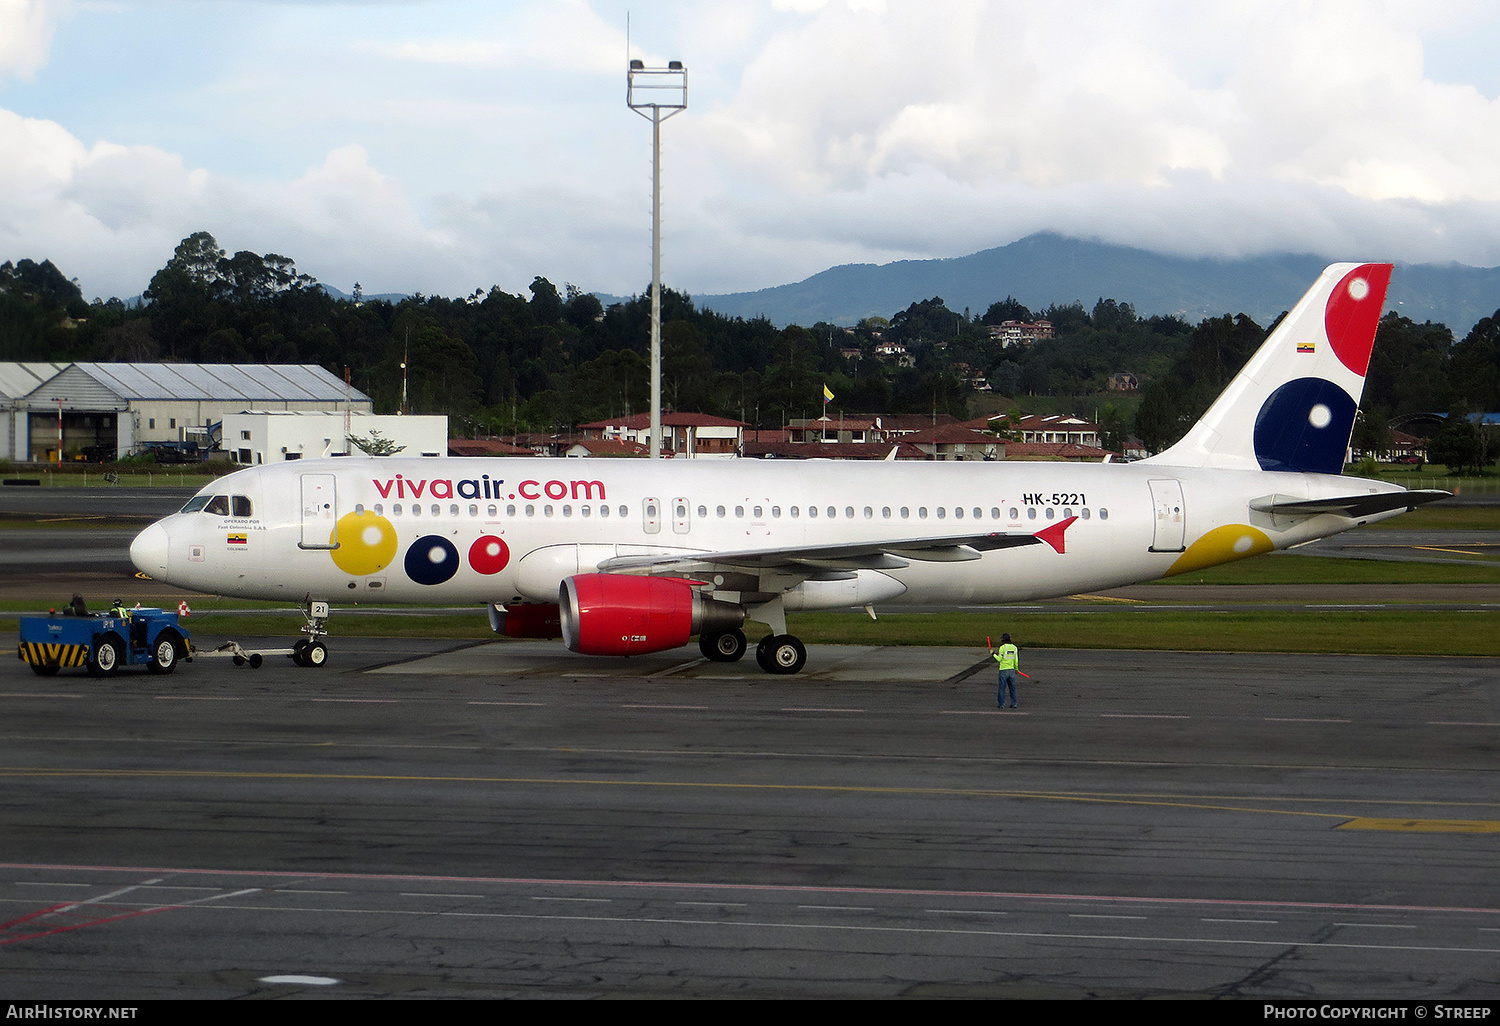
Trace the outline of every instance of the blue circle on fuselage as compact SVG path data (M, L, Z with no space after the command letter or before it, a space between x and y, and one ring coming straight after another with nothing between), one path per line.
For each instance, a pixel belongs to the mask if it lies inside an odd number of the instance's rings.
M1326 379L1309 377L1292 380L1276 389L1263 404L1257 416L1253 433L1254 450L1262 470L1340 474L1342 470L1357 411L1357 402L1341 387Z
M404 561L405 574L412 580L422 585L437 585L450 580L456 573L460 564L458 551L449 541L439 536L429 535L418 538L407 550Z

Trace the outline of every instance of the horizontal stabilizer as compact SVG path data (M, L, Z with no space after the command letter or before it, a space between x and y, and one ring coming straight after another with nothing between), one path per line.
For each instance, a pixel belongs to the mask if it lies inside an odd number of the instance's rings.
M1310 516L1328 514L1356 518L1399 510L1408 511L1422 504L1450 497L1450 492L1432 489L1374 493L1312 500L1281 500L1278 496L1252 501L1249 506L1254 510L1284 516Z

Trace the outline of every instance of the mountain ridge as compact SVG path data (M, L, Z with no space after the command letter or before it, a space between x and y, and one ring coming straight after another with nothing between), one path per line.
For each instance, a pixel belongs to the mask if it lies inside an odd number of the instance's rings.
M1179 257L1042 231L1010 244L959 257L834 266L797 282L749 292L693 296L694 304L727 316L766 317L779 326L825 322L849 326L868 316L891 317L914 302L941 296L949 308L981 316L990 305L1011 295L1036 312L1054 304L1082 303L1089 310L1100 297L1130 303L1141 317L1174 314L1194 323L1208 316L1245 313L1264 325L1295 303L1332 259L1312 254L1282 253L1235 259ZM1460 339L1476 322L1500 309L1500 267L1482 268L1459 264L1398 264L1385 307L1416 321L1441 321Z

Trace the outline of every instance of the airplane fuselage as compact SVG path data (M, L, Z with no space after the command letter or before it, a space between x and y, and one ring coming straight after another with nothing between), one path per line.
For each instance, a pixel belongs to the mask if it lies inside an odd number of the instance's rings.
M989 533L1032 534L1063 523L1061 552L1046 544L984 552L962 559L913 559L905 566L853 571L854 580L805 580L784 595L787 609L855 607L898 600L903 604L994 603L1059 596L1135 583L1290 546L1393 515L1282 517L1250 509L1251 502L1273 495L1292 500L1401 490L1385 483L1317 474L1125 465L1013 462L677 461L439 458L346 458L253 468L222 478L202 494L225 497L220 511L200 509L171 516L143 534L136 551L151 553L148 573L185 588L256 599L470 603L557 602L559 582L613 557L753 550Z

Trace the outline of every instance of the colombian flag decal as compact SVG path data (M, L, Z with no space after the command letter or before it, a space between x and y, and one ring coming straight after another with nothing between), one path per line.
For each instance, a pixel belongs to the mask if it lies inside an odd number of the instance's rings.
M244 533L232 533L227 535L227 541L229 545L246 545L248 541L248 536Z
M1316 342L1299 342L1297 345L1297 353L1315 353L1316 349Z

